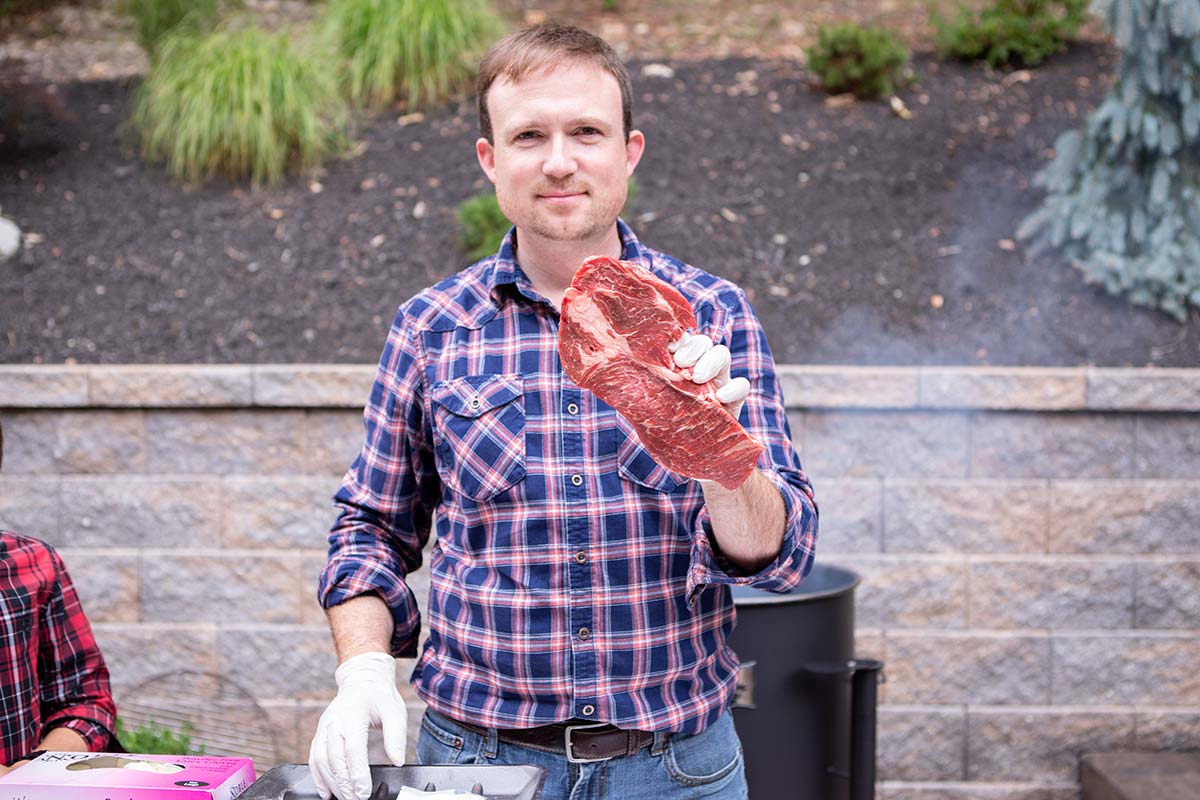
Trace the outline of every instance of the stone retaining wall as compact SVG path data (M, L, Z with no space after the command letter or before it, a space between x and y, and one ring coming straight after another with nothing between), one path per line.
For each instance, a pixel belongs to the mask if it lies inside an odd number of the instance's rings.
M865 577L858 593L858 653L887 661L879 728L880 797L889 800L1064 800L1077 797L1077 755L1094 749L1200 749L1200 370L787 367L783 371L794 436L822 509L819 558L851 567ZM279 758L302 761L318 715L332 693L333 651L314 590L332 514L328 499L357 450L372 367L274 366L0 367L0 413L7 445L0 481L0 526L41 536L62 549L111 665L119 700L150 679L182 668L218 672L251 691L278 730Z

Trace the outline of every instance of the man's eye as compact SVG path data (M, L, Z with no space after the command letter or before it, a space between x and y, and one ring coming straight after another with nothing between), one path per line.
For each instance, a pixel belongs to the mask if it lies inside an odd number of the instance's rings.
M517 141L526 140L524 141L532 140L540 136L539 132L533 131L525 131L520 133L515 137Z
M586 137L593 136L599 136L602 132L596 128L588 126L584 126L576 130L578 134Z

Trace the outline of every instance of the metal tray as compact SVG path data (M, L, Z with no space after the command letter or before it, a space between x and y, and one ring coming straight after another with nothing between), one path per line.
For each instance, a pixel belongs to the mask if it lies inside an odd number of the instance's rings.
M402 787L425 789L431 785L438 790L455 789L480 793L489 800L539 800L545 777L545 769L536 766L484 765L415 765L411 766L371 766L373 786L372 800L394 800ZM307 764L282 764L271 769L247 788L238 800L320 800Z

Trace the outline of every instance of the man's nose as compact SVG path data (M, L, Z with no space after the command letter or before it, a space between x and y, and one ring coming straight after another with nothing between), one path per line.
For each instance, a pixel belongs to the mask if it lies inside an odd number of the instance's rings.
M573 156L570 151L569 141L564 135L551 137L549 152L543 164L543 173L549 177L562 178L573 174L576 169L576 164Z

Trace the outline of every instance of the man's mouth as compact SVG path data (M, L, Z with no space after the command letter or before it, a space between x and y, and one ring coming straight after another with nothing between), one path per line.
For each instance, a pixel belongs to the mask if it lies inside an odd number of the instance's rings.
M586 193L582 191L548 191L538 193L538 198L553 203L558 203L569 202L577 198L583 197Z

